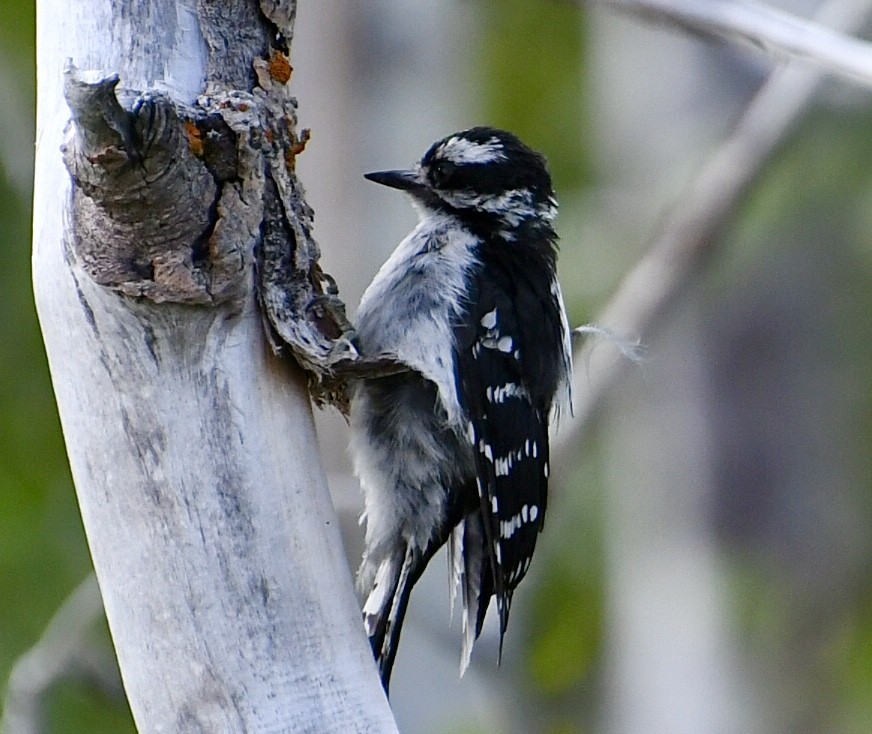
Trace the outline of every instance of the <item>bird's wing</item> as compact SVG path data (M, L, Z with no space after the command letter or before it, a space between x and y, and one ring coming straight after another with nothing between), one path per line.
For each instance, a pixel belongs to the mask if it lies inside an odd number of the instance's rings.
M477 485L492 576L492 593L496 594L502 634L507 626L512 592L527 571L544 518L549 468L548 415L554 386L546 385L543 393L540 376L553 383L553 379L535 374L528 378L531 360L524 354L534 340L524 332L525 324L538 324L541 329L554 330L546 321L551 320L549 283L544 283L541 300L535 296L524 302L518 302L518 293L528 288L517 288L512 272L490 269L487 278L479 278L474 286L468 312L458 328L457 380L459 394L467 422L466 431L475 459ZM479 604L484 606L478 615L477 636L491 594L479 594Z

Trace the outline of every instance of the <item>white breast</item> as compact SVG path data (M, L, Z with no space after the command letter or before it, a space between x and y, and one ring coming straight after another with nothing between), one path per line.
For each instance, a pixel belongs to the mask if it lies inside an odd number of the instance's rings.
M474 252L477 240L453 218L443 215L427 214L384 264L362 297L358 312L357 325L361 348L365 354L392 353L436 384L440 400L452 426L462 426L461 413L455 385L452 322L462 312L468 287L468 280L475 263Z

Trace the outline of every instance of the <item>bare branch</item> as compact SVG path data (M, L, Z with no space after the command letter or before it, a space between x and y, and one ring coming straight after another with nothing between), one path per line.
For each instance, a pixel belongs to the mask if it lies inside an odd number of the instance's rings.
M701 33L752 44L774 53L810 61L829 71L850 77L867 86L872 86L872 44L852 37L847 29L856 27L840 25L838 17L840 13L864 7L864 3L853 3L854 8L844 8L831 17L832 8L819 15L815 21L810 21L751 0L594 0L596 3Z
M632 338L649 333L657 317L687 283L704 258L716 244L719 232L772 156L808 108L824 75L823 70L799 64L791 64L774 72L761 88L730 135L712 155L663 219L645 255L628 274L595 323L623 337ZM589 337L575 355L577 365L574 388L575 408L574 417L563 421L555 443L555 453L563 453L573 447L604 394L617 379L627 361L618 350ZM871 0L831 0L819 11L818 20L829 23L846 33L865 24L872 8ZM726 4L714 0L713 6Z

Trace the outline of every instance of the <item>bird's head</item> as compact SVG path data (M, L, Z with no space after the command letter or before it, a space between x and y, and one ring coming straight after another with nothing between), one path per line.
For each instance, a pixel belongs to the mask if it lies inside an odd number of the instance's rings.
M476 127L448 136L433 144L416 166L409 170L394 170L365 174L369 180L408 192L425 212L445 213L454 215L474 228L482 227L496 231L506 239L514 239L517 232L531 226L550 228L556 213L556 204L545 159L527 146L511 133L490 127Z

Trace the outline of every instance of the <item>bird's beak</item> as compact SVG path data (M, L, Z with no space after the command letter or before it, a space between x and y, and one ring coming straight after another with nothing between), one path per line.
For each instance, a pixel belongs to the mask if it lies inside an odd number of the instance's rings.
M392 170L390 171L383 171L364 174L364 177L369 180L386 186L405 191L413 194L422 192L429 188L423 180L419 171L415 170Z

